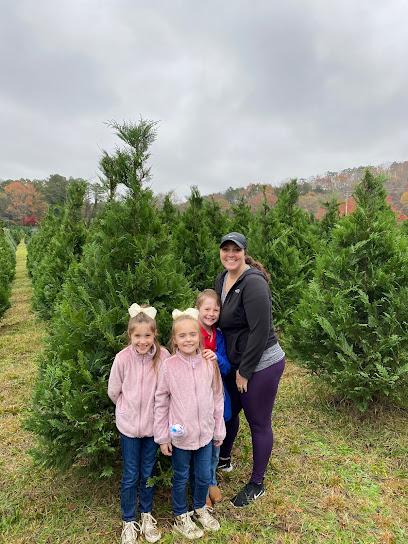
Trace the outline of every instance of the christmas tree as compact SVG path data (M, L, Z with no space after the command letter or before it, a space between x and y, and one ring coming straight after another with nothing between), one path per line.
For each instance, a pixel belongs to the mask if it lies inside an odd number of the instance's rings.
M330 384L341 396L353 400L360 410L365 410L371 401L389 398L400 401L406 393L408 364L408 241L399 228L394 213L387 202L383 177L374 177L368 169L353 195L356 203L355 211L341 220L332 232L332 239L317 260L315 276L293 317L293 325L289 327L286 350L301 364Z
M55 300L59 294L68 269L72 263L77 262L80 258L87 233L81 211L87 186L84 180L73 180L68 188L68 199L61 224L51 238L47 248L33 271L33 284L34 288L33 299L33 306L42 318L49 319L53 313Z
M291 320L291 316L298 304L302 294L313 274L315 257L319 242L313 232L309 216L297 206L299 196L296 179L292 181L280 190L276 209L270 207L264 193L264 202L256 213L250 227L248 237L248 251L251 256L263 264L271 276L270 286L272 295L273 312L275 324L282 331Z
M153 304L158 311L157 318L162 343L168 340L171 322L171 311L177 307L183 309L194 302L194 295L182 273L183 267L169 251L169 239L166 227L158 219L156 204L150 189L143 186L150 178L150 169L147 165L150 146L156 136L155 123L141 119L139 123L110 124L125 144L110 157L111 171L115 188L122 184L126 189L126 195L118 200L112 198L102 213L93 223L79 263L71 265L49 328L48 347L42 360L34 394L33 406L27 425L39 435L39 442L35 456L44 463L64 469L81 460L87 462L91 471L100 474L109 475L117 458L118 436L114 423L114 407L107 396L107 381L115 354L125 347L129 305L135 302Z
M10 306L11 285L14 278L16 261L15 254L15 246L11 238L6 235L2 221L0 221L0 319L4 313Z

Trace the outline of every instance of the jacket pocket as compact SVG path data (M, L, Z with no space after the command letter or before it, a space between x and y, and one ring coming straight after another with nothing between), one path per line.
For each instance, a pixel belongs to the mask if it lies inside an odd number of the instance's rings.
M236 364L240 363L242 356L245 351L248 339L248 333L244 332L245 333L238 333L234 335L231 342L229 347L228 356L229 360Z
M129 413L130 408L128 404L123 397L123 395L121 394L117 402L116 407L116 415L122 415L127 413L128 411Z

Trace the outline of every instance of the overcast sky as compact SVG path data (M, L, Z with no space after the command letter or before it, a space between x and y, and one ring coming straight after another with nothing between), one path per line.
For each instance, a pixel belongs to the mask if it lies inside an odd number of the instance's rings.
M101 148L112 152L119 141L105 123L108 119L137 121L141 117L159 122L157 139L152 149L152 188L156 193L174 190L182 197L189 194L190 185L199 185L202 195L259 182L276 185L286 178L307 176L350 167L408 159L408 2L404 0L144 0L0 0L0 116L0 179L43 179L54 173L96 181Z

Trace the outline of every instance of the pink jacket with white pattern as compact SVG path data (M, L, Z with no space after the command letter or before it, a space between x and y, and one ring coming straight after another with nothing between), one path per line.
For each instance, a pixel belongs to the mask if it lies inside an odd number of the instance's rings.
M223 415L224 405L222 381L212 362L207 363L199 351L193 356L185 357L177 349L177 353L163 362L160 369L158 384L155 396L154 419L154 441L159 444L171 443L178 448L185 450L196 450L206 445L213 440L224 440L226 432ZM182 429L184 434L180 436L175 436L170 433L171 428Z
M133 346L129 345L116 355L111 370L108 385L108 395L115 405L116 425L119 431L126 436L133 438L149 437L153 436L154 408L154 400L157 384L157 373L153 367L153 358L157 348L153 345L151 351L145 355L140 355ZM165 348L161 347L160 358L157 369L165 358L171 356Z

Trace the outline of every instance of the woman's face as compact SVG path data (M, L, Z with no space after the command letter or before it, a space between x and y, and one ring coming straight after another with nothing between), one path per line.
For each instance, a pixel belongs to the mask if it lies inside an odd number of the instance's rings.
M241 272L245 269L246 265L245 260L245 251L233 242L226 242L220 249L220 258L221 262L226 269L230 272Z

